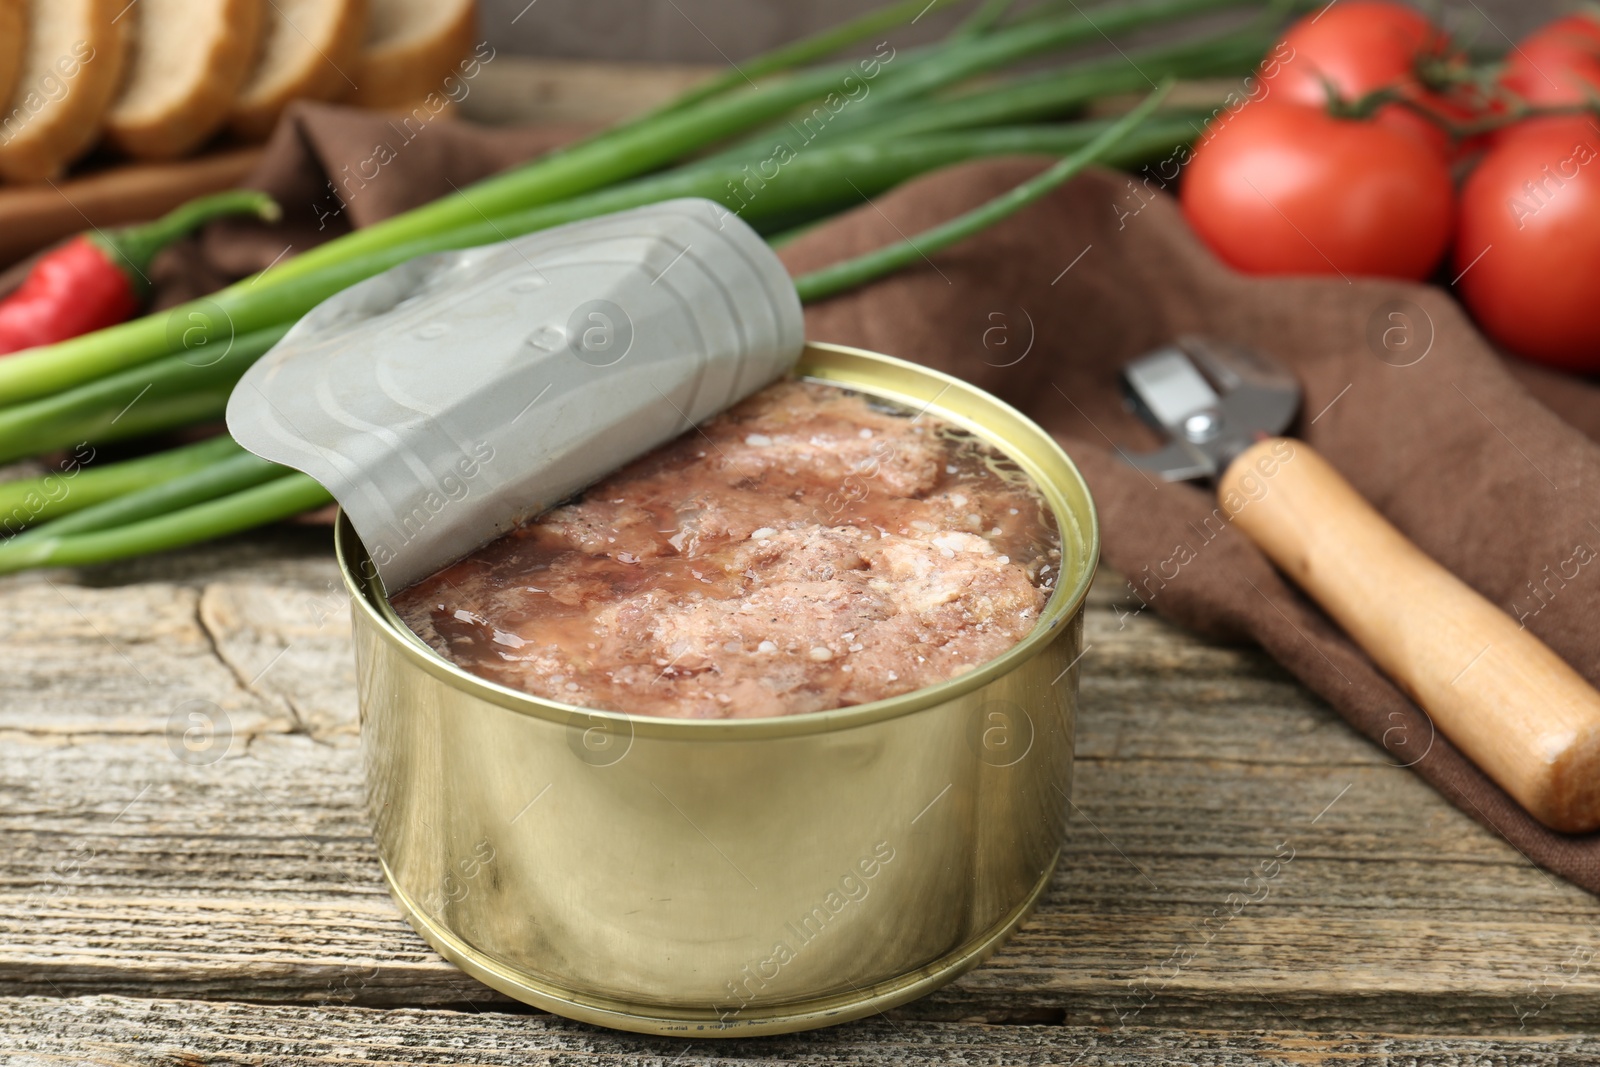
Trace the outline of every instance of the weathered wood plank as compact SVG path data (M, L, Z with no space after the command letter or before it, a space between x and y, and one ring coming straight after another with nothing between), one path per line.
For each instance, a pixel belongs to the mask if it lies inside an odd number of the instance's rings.
M1088 623L1078 772L1067 857L1040 912L996 958L948 989L899 1011L895 1019L1159 1026L1307 1027L1493 1032L1583 1030L1600 1010L1600 981L1588 964L1600 947L1600 902L1537 871L1360 738L1257 652L1202 643L1147 615L1123 618L1112 586L1096 592ZM57 996L102 993L393 1007L508 1003L458 974L407 928L384 893L363 812L345 604L320 531L304 532L287 558L241 544L91 573L92 586L58 574L0 582L0 638L7 650L0 703L0 992ZM210 702L234 731L195 754L168 725L187 701ZM1277 855L1274 877L1245 884Z
M1534 908L1552 920L1592 917L1599 909L1587 894L1535 872L1513 851L1448 809L1415 826L1407 811L1434 801L1414 780L1386 767L1303 768L1248 763L1096 760L1080 763L1068 865L1062 876L1075 901L1115 903L1125 911L1169 907L1209 884L1231 890L1283 841L1296 850L1292 870L1318 869L1316 880L1275 879L1271 899L1307 908L1364 911L1374 906L1420 911L1454 911L1471 920L1520 914ZM299 736L234 739L227 759L197 768L175 760L162 733L112 739L9 736L0 760L6 864L0 871L0 892L38 889L55 864L54 856L78 845L102 858L75 871L73 885L125 895L166 895L192 887L227 896L327 896L327 876L345 888L372 865L354 747L314 744ZM1479 870L1497 882L1483 890L1459 883ZM1414 877L1414 869L1450 870L1456 879ZM1338 803L1314 825L1310 819L1338 796Z
M1592 1029L1595 982L1582 971L1597 949L1594 938L1544 923L1470 923L1385 919L1309 920L1304 916L1249 916L1220 927L1208 944L1190 916L1142 917L1077 913L1060 899L988 965L949 989L894 1013L896 1018L1122 1025L1248 1026L1253 1018L1277 1018L1279 1025L1339 1030L1364 1020L1422 1031L1505 1033ZM60 996L86 992L386 1006L508 1003L438 960L397 918L384 899L304 903L188 899L61 899L33 911L27 922L9 911L2 918L7 948L0 981L8 992ZM1527 965L1536 957L1552 962L1534 970Z
M665 1067L682 1062L761 1065L860 1064L1040 1065L1191 1064L1212 1067L1268 1063L1346 1062L1531 1065L1584 1060L1600 1054L1600 1040L1588 1037L1533 1036L1487 1039L1349 1034L1314 1035L1281 1031L1234 1032L1165 1030L1147 1027L1096 1029L1078 1026L1002 1026L873 1020L800 1035L726 1042L656 1038L606 1032L546 1016L479 1011L366 1010L347 1007L303 1009L237 1003L92 997L83 999L0 999L0 1040L9 1051L2 1061L14 1067L42 1067L67 1062L146 1067L235 1063L319 1067L327 1063L516 1065L549 1063Z
M699 64L577 61L550 57L537 59L498 53L481 67L478 77L464 83L466 95L457 90L461 117L482 124L610 123L645 111L726 68Z

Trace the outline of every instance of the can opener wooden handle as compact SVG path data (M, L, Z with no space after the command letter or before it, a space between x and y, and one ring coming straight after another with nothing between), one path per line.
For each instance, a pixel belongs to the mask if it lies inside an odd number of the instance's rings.
M1276 436L1288 426L1300 404L1299 384L1286 370L1245 349L1187 337L1125 367L1123 379L1135 410L1168 435L1169 444L1154 453L1126 456L1133 464L1166 480L1214 479L1221 511L1303 590L1428 714L1436 727L1538 820L1559 832L1586 832L1600 827L1600 693L1548 646L1422 551L1379 514L1325 459L1306 443Z

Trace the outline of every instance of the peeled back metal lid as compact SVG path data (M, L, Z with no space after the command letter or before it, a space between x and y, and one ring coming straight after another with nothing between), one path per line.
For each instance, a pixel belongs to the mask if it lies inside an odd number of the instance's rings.
M775 380L792 367L803 346L803 319L792 281L770 247L746 224L710 200L681 199L561 226L495 245L419 257L340 292L305 315L234 387L227 409L227 426L241 445L264 458L303 471L325 486L345 510L389 591L403 589Z

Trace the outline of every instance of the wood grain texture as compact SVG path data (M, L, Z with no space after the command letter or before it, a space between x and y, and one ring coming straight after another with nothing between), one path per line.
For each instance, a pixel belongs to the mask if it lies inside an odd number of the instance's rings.
M0 999L0 1061L14 1067L83 1063L132 1067L196 1067L201 1064L270 1064L274 1067L320 1067L331 1062L363 1064L583 1064L592 1067L666 1067L691 1063L765 1065L892 1064L1104 1067L1113 1064L1191 1064L1207 1067L1268 1063L1376 1062L1515 1067L1588 1060L1600 1053L1600 1038L1547 1036L1471 1040L1349 1034L1309 1035L1281 1032L1178 1031L1144 1027L1110 1030L1073 1026L998 1026L875 1019L808 1034L729 1043L695 1042L605 1032L546 1016L480 1011L367 1010L345 1007L306 1009L195 1000L133 1000L117 997Z
M484 124L610 122L646 111L725 68L717 65L666 63L611 63L554 59L529 59L498 53L483 63L479 76L466 85L465 96L458 94L461 117Z
M896 1027L954 1024L1345 1030L1497 1034L1584 1032L1600 1010L1600 901L1547 875L1453 809L1254 651L1201 643L1115 597L1115 582L1100 583L1087 622L1078 771L1066 858L1040 911L993 960L943 991L892 1013ZM0 639L7 651L0 705L0 995L170 997L285 1002L300 1011L350 1008L523 1011L442 962L401 920L382 885L363 809L345 600L320 530L281 533L85 573L32 575L0 582ZM185 748L182 710L200 701L226 727L206 745Z
M179 162L124 164L80 175L49 185L0 187L0 267L12 265L48 245L89 226L107 227L152 219L193 198L236 186L253 168L261 156L259 149L234 149Z

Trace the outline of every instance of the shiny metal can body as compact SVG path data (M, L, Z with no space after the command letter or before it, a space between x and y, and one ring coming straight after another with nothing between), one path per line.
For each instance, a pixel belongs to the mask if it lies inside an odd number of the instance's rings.
M889 357L839 346L809 344L796 373L884 399L963 427L998 447L1033 479L1055 516L1063 544L1059 580L1033 632L1000 657L951 681L866 705L771 719L674 720L566 706L489 683L441 659L399 621L348 522L338 528L339 557L351 594L368 807L385 877L407 919L441 954L487 985L522 1001L576 1019L626 1030L705 1037L787 1032L859 1018L920 996L976 965L1027 918L1059 859L1070 789L1083 603L1099 555L1096 521L1087 486L1059 445L1022 414L959 380Z

